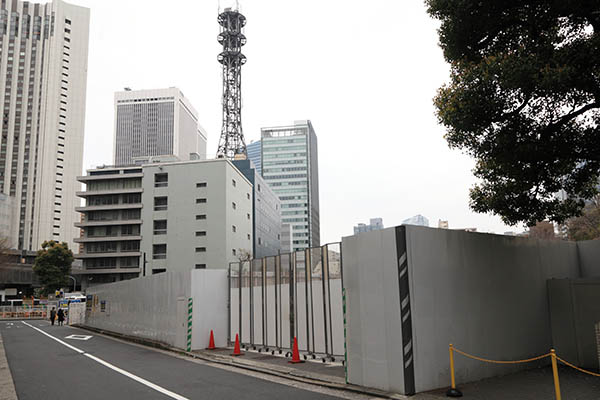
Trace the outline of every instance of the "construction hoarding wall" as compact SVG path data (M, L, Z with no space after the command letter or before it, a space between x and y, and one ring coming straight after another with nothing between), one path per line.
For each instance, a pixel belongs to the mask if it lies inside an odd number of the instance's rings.
M400 309L401 305L395 229L391 228L343 238L342 245L342 262L344 270L343 278L345 291L346 317L347 378L349 383L406 394L412 391L405 389L401 318Z
M342 247L347 315L348 379L351 383L409 394L448 386L450 382L448 348L450 343L469 353L492 359L515 360L547 353L551 345L551 339L546 280L552 278L575 278L579 276L577 245L571 242L534 240L525 238L408 226L403 226L343 238ZM456 356L456 374L458 382L472 381L512 372L532 365L505 365L487 364Z
M86 325L96 328L127 335L149 339L181 348L185 347L182 340L177 334L181 329L182 317L185 321L185 315L178 318L178 310L183 313L177 303L189 299L191 292L190 271L163 273L140 278L91 287L87 291L87 295L92 297L92 308L88 307L86 318Z
M579 255L579 259L581 270L581 278L600 278L600 239L598 240L594 240L577 242L577 244Z
M554 279L548 281L548 289L552 328L552 341L558 355L569 362L586 369L598 369L598 362L596 330L595 326L600 320L600 279Z
M340 254L340 243L331 243L324 246L240 263L230 263L230 337L232 342L238 334L243 346L267 350L291 350L293 338L297 338L299 349L305 355L326 360L339 359L344 355L343 315Z
M226 346L228 317L227 306L227 270L193 270L187 271L162 273L145 277L103 285L91 287L87 290L88 300L85 325L92 327L118 333L152 340L183 349L189 348L190 343L193 350L207 347L211 328L214 332L216 344L220 346ZM188 340L188 330L192 326L191 344ZM190 319L190 298L192 306Z
M192 338L192 349L202 349L208 347L211 329L214 333L215 343L217 347L225 347L227 344L227 334L228 318L227 299L228 283L226 270L207 270L194 270L190 273L192 278L191 285L191 292L193 303Z

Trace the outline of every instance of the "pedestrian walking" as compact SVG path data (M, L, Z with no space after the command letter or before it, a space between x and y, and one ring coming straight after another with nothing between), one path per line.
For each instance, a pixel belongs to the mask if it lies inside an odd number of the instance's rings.
M51 325L55 325L54 324L56 317L56 311L54 307L53 306L50 312L50 317Z
M58 319L58 325L61 326L62 326L65 318L64 319L65 315L64 312L62 308L60 308L57 313Z

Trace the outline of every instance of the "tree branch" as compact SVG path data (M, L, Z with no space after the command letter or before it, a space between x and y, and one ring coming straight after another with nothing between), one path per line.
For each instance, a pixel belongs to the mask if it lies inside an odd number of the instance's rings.
M551 130L562 125L592 109L596 108L600 108L600 103L595 102L585 105L587 106L582 107L578 110L568 114L562 117L556 122L548 125L547 130Z

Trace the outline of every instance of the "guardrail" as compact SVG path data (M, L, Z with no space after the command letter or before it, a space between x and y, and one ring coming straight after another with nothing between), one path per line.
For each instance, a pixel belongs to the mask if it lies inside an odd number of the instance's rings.
M17 319L46 319L48 316L47 307L36 307L12 306L0 306L0 319L8 320Z
M455 352L468 358L487 363L502 364L515 364L532 362L543 359L547 357L551 357L551 361L555 391L556 400L561 400L561 394L558 370L557 365L559 361L565 365L570 367L580 372L596 377L600 377L599 373L592 372L578 367L564 360L557 355L554 349L551 349L549 353L526 359L520 360L495 360L487 359L470 354L456 348L450 343L449 348L451 380L451 387L446 394L449 397L462 397L462 392L456 388L454 365L454 352Z

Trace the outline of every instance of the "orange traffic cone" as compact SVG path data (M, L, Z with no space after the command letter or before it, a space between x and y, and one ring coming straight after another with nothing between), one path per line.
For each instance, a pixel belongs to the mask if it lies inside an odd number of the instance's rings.
M292 356L292 360L288 361L290 363L303 363L304 361L305 360L301 360L300 357L298 346L297 339L298 338L294 337L293 349Z
M208 350L212 350L216 349L213 332L213 330L212 329L210 333L209 346L207 348Z
M239 356L243 355L243 354L240 349L239 337L237 333L235 342L234 351L231 355L235 356Z

